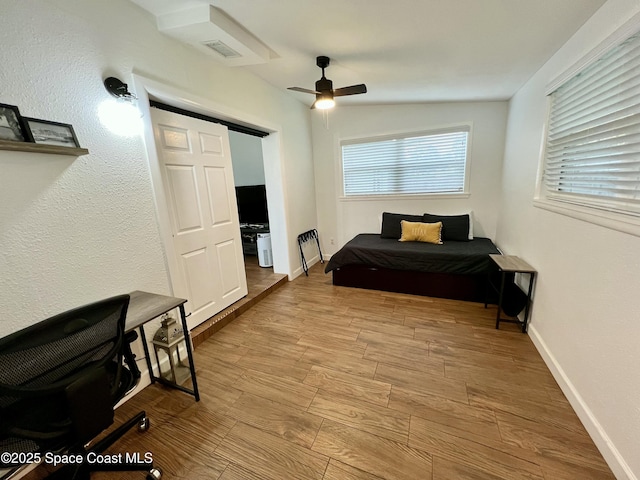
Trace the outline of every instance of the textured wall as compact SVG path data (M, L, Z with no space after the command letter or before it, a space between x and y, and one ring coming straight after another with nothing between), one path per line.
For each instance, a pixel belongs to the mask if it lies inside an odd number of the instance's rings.
M156 219L145 148L141 136L126 138L109 133L98 121L97 107L110 97L102 85L102 79L113 74L130 84L132 71L251 116L268 119L281 127L282 172L290 172L297 185L285 185L284 197L297 206L287 217L292 244L284 246L295 261L297 255L295 235L316 225L308 107L244 71L219 66L214 60L157 32L154 18L126 0L100 2L77 0L4 0L0 1L0 102L19 106L23 115L73 124L81 145L91 151L89 155L76 158L0 151L0 312L0 336L63 310L104 297L137 289L169 294L170 286ZM298 196L299 183L313 195Z

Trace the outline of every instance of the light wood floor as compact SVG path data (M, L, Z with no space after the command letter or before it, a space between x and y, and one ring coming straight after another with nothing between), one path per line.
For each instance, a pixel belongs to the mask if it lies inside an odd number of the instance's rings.
M250 308L255 305L282 285L287 283L287 275L274 273L273 267L259 267L258 256L245 255L244 259L248 293L245 297L190 331L194 347L198 347L203 342Z
M111 449L115 452L153 452L154 462L164 470L164 479L276 480L299 479L352 480L364 479L475 480L581 480L614 478L527 336L516 331L516 325L505 324L498 332L494 327L495 309L478 304L331 286L331 279L317 264L309 274L283 286L199 345L194 354L202 400L198 403L182 392L152 385L117 410L118 421L144 407L153 422L148 433L131 432ZM96 479L145 478L142 473L120 475L113 473L96 475Z

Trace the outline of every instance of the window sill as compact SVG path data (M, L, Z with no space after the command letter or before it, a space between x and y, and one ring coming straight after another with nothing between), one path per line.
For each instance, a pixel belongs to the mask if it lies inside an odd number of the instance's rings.
M534 199L533 203L535 207L550 211L618 231L640 237L640 217L622 214L605 210L546 199Z
M470 194L468 193L444 193L440 194L409 194L371 195L345 196L340 196L339 201L347 202L356 201L377 201L400 200L419 200L452 199L464 199L469 198Z

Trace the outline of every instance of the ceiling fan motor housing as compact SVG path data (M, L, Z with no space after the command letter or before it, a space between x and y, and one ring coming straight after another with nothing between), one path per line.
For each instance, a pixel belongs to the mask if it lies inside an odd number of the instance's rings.
M315 86L315 90L322 93L329 92L333 91L333 85L332 81L328 79L323 76L320 80L316 81Z

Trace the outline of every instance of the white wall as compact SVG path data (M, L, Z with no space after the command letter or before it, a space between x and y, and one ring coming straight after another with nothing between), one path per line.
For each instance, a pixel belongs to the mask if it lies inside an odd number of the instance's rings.
M242 70L223 67L210 58L157 32L154 17L125 0L103 2L72 0L3 0L0 18L0 102L19 106L23 115L73 124L82 146L90 149L90 154L76 159L49 155L0 152L0 312L0 336L64 310L111 295L139 289L160 293L171 293L157 222L143 137L123 138L110 133L98 121L97 106L109 97L101 82L111 74L131 84L133 72L253 118L263 118L280 127L280 134L267 141L271 152L280 149L282 164L271 164L268 171L284 177L285 220L290 242L285 248L293 262L287 274L299 266L295 235L314 226L316 217L309 111L302 103Z
M358 233L379 233L382 212L421 214L427 212L441 214L456 214L474 210L474 235L495 238L499 204L502 163L508 102L472 102L466 103L415 104L351 107L338 105L330 114L326 123L320 112L313 111L313 144L318 212L318 227L324 252L332 254ZM403 132L417 132L470 122L472 126L471 148L470 195L466 198L437 198L369 200L365 201L341 200L340 143L342 139L361 138Z
M546 111L545 86L579 60L640 9L638 0L609 0L526 84L510 102L503 179L502 209L499 222L497 240L507 253L520 255L539 271L536 288L530 333L563 389L618 478L640 478L640 402L640 351L638 347L640 336L640 255L640 238L532 206Z
M265 184L265 178L263 161L262 142L261 138L232 131L230 131L229 135L232 158L234 179L236 186L260 185Z

